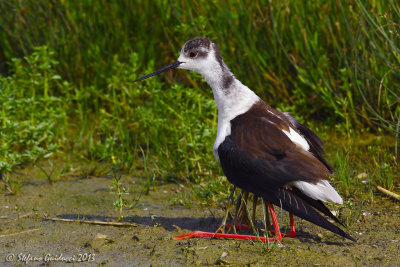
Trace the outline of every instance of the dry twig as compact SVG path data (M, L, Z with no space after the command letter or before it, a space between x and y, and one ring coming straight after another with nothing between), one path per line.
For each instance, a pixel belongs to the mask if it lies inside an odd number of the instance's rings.
M25 217L29 216L33 214L33 212L30 212L26 214L18 217L14 220L16 221Z
M96 220L78 220L72 219L54 218L46 218L46 220L58 221L67 222L72 222L89 224L100 225L124 227L137 227L138 225L134 223L122 222L108 222Z
M379 186L377 186L377 189L382 193L386 195L396 199L400 201L400 195L397 194L386 189Z

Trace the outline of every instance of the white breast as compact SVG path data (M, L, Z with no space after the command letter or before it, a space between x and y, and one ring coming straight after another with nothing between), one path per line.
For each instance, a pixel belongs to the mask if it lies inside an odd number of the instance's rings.
M222 120L218 119L218 124L217 135L213 148L213 153L216 158L219 159L218 152L218 148L221 143L225 140L226 136L229 136L231 132L231 125L230 120L226 120L220 121Z
M235 79L231 86L229 95L225 94L222 89L212 87L215 100L218 107L218 123L217 136L213 148L213 152L215 157L219 160L218 153L218 148L221 143L225 140L225 138L231 134L231 122L235 117L248 111L260 98L252 91L248 87L244 86L241 82Z

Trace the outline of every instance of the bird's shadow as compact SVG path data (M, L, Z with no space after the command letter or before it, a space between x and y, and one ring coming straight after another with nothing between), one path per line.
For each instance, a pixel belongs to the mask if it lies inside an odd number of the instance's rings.
M144 226L155 226L162 227L168 231L171 232L178 230L200 231L209 232L215 232L223 218L207 217L198 218L186 217L178 217L136 216L133 218L125 218L119 221L122 222L133 223ZM97 215L67 214L62 215L56 216L61 219L66 219L80 221L84 220L89 221L96 220L106 222L116 222L117 217L103 216ZM321 238L315 235L300 230L296 230L296 238L303 243L321 243ZM345 246L347 242L324 241L323 243L329 245ZM253 235L253 231L247 231L243 230L237 233ZM288 232L287 228L281 228L281 232Z

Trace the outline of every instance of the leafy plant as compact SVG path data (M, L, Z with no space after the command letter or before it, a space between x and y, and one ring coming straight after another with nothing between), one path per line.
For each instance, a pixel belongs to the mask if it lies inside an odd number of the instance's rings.
M14 167L19 164L29 161L35 161L41 157L50 157L53 153L57 152L62 143L65 136L66 109L67 103L59 97L55 95L54 90L58 89L63 90L69 88L68 82L60 83L60 77L52 67L58 64L53 58L54 54L45 47L37 47L32 55L28 56L23 59L12 59L12 66L13 74L8 77L4 77L0 76L0 98L1 112L0 135L0 173L4 176L12 172Z
M111 168L113 180L111 182L113 186L112 189L113 193L117 195L117 199L113 202L114 207L119 210L119 215L117 221L117 222L124 218L123 215L123 208L127 206L128 201L124 198L124 195L129 195L129 194L128 190L124 187L123 188L121 181L122 175L123 174L119 173L119 168L115 166L111 167Z

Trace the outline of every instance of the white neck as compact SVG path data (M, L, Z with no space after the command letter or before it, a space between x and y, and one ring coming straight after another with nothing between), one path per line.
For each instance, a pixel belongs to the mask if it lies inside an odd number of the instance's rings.
M217 150L219 145L223 142L226 136L230 135L231 131L231 126L230 121L239 115L246 112L260 99L256 94L234 77L224 63L222 67L219 63L215 62L212 67L204 69L200 72L212 89L213 93L218 109L218 124L217 137L214 146L214 155L218 158ZM231 82L226 83L226 78L232 76ZM228 83L230 86L226 87Z
M247 86L243 85L240 81L235 78L226 65L225 64L222 70L219 64L215 64L212 68L207 69L201 73L208 83L212 89L213 93L218 109L219 117L223 116L230 120L243 113L247 111L253 104L259 100L259 97L251 90ZM229 87L224 88L227 85L226 80L229 76L233 80L229 83Z

